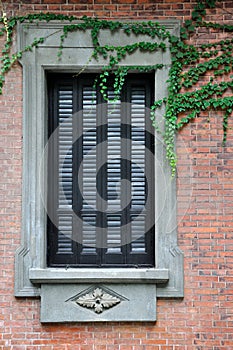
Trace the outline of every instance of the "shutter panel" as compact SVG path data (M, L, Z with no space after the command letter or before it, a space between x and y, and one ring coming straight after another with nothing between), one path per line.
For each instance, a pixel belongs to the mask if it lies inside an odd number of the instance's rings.
M82 238L83 236L82 242L83 246L82 247L82 254L91 254L96 253L96 247L95 249L96 243L96 216L94 215L83 214L82 217L83 227Z
M121 253L121 215L113 215L117 212L120 212L121 208L121 138L121 104L120 100L113 102L108 102L107 107L107 202L107 210L109 214L107 216L107 253L112 254ZM108 99L113 101L114 97L114 91L109 89L108 94Z
M73 254L72 227L72 165L73 161L72 150L72 129L73 95L72 86L59 86L58 91L58 120L59 124L58 143L58 163L59 167L58 174L59 187L58 196L58 231L57 254L69 254L67 255Z
M83 225L82 238L82 253L85 254L96 253L96 215L90 214L96 211L96 161L97 157L96 150L97 139L96 130L96 104L97 106L96 97L96 93L93 89L92 85L88 86L84 86L82 90L82 97L83 109L82 113L83 121L82 120L83 128L83 162L82 181L83 187L82 192L83 196L82 211L82 221Z
M94 92L93 87L94 78L87 74L80 77L72 77L67 75L63 83L59 83L59 76L54 84L51 96L57 100L49 105L53 115L51 128L55 130L58 123L59 129L57 149L58 157L52 156L54 167L58 170L57 181L50 180L53 190L49 190L49 194L56 198L56 204L54 208L57 214L57 228L49 223L49 241L52 248L49 252L49 265L54 266L63 266L69 264L73 266L106 266L110 265L121 266L152 266L154 258L153 253L153 230L145 235L149 212L143 212L147 198L147 191L153 191L147 185L146 179L148 175L147 168L152 166L147 163L145 150L149 143L146 132L146 108L151 97L147 81L129 77L121 98L116 101L103 104L102 96L98 90ZM111 87L107 92L110 100L115 97ZM76 137L76 129L81 137ZM128 181L129 185L125 186L124 181ZM130 102L127 106L122 101Z
M57 253L60 254L72 254L72 215L59 215L58 220L58 242Z
M52 266L63 266L75 263L75 246L73 240L73 221L72 204L73 180L72 169L73 165L72 144L73 137L72 134L73 125L72 121L73 107L73 85L71 81L61 82L52 74L52 90L50 94L49 125L49 129L57 135L52 145L52 154L48 166L50 173L48 195L53 202L56 219L54 225L48 220L48 236L50 249L48 262ZM57 176L53 173L57 170Z
M72 204L72 165L73 161L72 152L72 114L73 102L72 104L73 94L72 87L64 87L60 86L58 92L58 120L59 124L58 143L59 170L59 201L58 205L60 209L69 207L71 210Z
M131 170L131 221L132 219L131 228L131 232L132 242L131 246L132 252L145 253L145 216L140 213L140 220L133 214L135 210L139 212L144 209L146 198L145 169L145 121L146 95L144 87L132 87L131 94L131 158L132 163Z

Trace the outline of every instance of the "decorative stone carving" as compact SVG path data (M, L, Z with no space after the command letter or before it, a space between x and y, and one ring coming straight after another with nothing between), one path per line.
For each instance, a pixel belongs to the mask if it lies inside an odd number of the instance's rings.
M170 247L169 251L172 256L175 257L183 254L179 247L176 245L174 245Z
M75 302L83 307L95 309L93 311L97 313L102 313L105 309L109 309L122 301L119 298L104 291L100 288L96 288L91 292L86 294L79 297Z

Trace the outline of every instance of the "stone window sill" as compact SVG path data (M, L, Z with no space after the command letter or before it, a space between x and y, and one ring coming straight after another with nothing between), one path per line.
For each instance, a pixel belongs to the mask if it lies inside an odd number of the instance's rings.
M157 283L166 283L169 279L169 269L156 269L150 268L146 269L144 268L140 269L124 268L111 268L106 269L102 268L101 269L95 268L84 268L76 269L77 268L62 269L52 268L40 269L33 268L29 270L29 277L32 283L40 284L41 283Z

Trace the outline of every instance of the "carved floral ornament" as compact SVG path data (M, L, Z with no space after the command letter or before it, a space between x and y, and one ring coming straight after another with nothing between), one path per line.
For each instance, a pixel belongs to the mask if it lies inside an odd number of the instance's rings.
M91 292L81 296L77 299L76 298L76 303L83 307L90 308L96 313L101 313L106 309L108 309L112 307L121 302L121 300L117 297L110 294L104 291L100 288L96 288Z

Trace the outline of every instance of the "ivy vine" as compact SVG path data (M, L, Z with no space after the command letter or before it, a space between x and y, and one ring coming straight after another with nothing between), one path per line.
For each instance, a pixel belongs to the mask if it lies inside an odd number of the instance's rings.
M117 99L124 85L125 78L130 70L135 70L141 72L155 71L163 68L164 64L157 64L149 66L126 66L121 64L125 57L137 51L155 53L161 51L166 51L168 46L171 53L172 62L169 73L168 86L168 96L163 99L155 101L151 107L151 120L156 129L162 133L166 146L167 157L170 163L172 175L175 175L177 159L175 148L175 134L203 111L212 109L224 111L222 123L223 131L223 145L226 141L228 129L228 120L233 110L233 81L231 76L233 64L233 39L228 37L233 30L233 25L208 22L204 21L208 9L215 8L220 0L199 0L195 6L190 19L185 21L180 32L180 37L173 36L164 26L152 21L129 23L123 23L119 21L102 20L95 18L84 17L77 23L77 17L51 13L29 14L25 16L15 16L8 19L4 11L0 20L0 35L5 37L5 43L2 50L0 73L0 93L2 95L5 76L17 60L21 58L24 53L31 50L45 41L47 37L36 38L32 43L21 51L12 54L12 44L14 31L17 23L59 20L64 22L63 30L60 36L60 46L58 52L58 59L62 57L63 44L70 32L90 30L93 46L93 52L86 65L93 59L98 60L101 56L108 62L100 74L95 84L99 84L103 96L107 101L107 83L110 75L115 74L114 85L115 99ZM127 35L144 35L147 40L124 46L105 45L101 46L99 39L100 31L107 29L113 33L121 29ZM190 44L189 40L201 27L214 30L220 30L225 33L226 39L211 43L194 46ZM157 110L165 105L164 119L165 123L164 131L160 131L159 125L156 119ZM153 42L154 37L159 40Z

